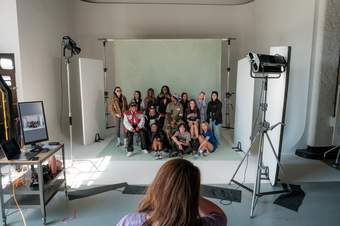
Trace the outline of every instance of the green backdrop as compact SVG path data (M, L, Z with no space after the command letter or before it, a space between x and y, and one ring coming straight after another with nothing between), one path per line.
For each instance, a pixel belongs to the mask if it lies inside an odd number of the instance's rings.
M165 84L169 86L172 93L179 94L184 91L188 92L191 97L196 97L198 93L202 90L209 94L214 90L220 91L221 75L221 40L213 39L142 39L138 40L115 40L114 45L114 66L114 84L122 87L124 93L130 101L134 90L140 90L144 98L147 88L154 88L157 93L160 91L160 87Z

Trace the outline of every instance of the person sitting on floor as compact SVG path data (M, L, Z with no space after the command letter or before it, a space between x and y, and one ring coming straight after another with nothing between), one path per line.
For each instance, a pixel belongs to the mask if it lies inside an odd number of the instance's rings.
M138 209L138 213L132 213L125 216L118 222L117 226L227 226L227 218L223 210L213 203L200 195L201 179L199 168L189 161L182 159L173 159L163 164L152 183L148 188L146 193L139 205Z
M160 120L160 116L156 110L156 107L152 105L148 108L148 110L146 116L145 129L146 127L147 131L150 131L151 125L155 123L157 123L159 127L160 123L159 120Z
M172 157L173 151L171 147L174 147L175 144L173 140L172 141L172 136L178 131L178 127L177 123L175 119L173 119L166 127L165 131L167 136L167 138L169 142L169 157Z
M200 144L199 149L199 154L207 155L215 151L217 147L217 141L213 133L209 128L209 124L206 122L202 122L201 126L202 130L202 135L199 136L199 140Z
M186 131L186 127L184 123L180 123L178 127L178 131L172 136L173 143L174 141L173 151L179 155L181 157L183 157L184 154L188 154L192 153L191 143L190 142L191 140L190 133Z
M127 148L128 154L127 152L127 157L131 157L133 153L133 138L135 134L138 134L140 138L141 147L143 153L148 154L146 143L144 127L145 119L145 117L142 112L138 111L137 110L137 106L135 102L132 102L129 107L128 111L124 113L124 118L123 122L126 130L127 130L128 143Z
M167 145L167 139L166 135L162 129L160 129L157 123L154 123L151 125L151 129L148 133L148 140L150 149L155 152L155 158L156 160L164 158L162 157L161 151L165 149Z
M164 126L167 126L173 119L178 123L182 122L183 112L183 108L181 104L180 104L178 100L178 96L172 94L171 101L168 105L166 109L166 125Z

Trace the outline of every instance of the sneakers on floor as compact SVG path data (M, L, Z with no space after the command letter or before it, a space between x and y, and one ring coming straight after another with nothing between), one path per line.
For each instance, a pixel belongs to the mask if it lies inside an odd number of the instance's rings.
M144 149L141 151L145 154L149 154L148 150Z
M163 159L163 157L160 152L156 152L155 155L155 160L159 160Z
M116 147L118 147L122 145L121 143L121 139L119 138L117 138L116 145Z
M130 157L133 155L133 152L127 152L127 155L125 156Z

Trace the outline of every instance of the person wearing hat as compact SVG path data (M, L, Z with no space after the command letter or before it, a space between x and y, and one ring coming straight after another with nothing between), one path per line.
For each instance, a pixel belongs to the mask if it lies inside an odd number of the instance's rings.
M178 123L180 122L183 116L183 108L178 99L180 98L175 94L171 96L171 103L169 103L166 109L167 116L166 117L166 125L170 123L173 119Z
M131 157L133 153L133 138L135 134L138 134L140 138L141 148L143 153L148 154L145 136L144 125L145 121L145 117L143 113L142 112L137 110L137 106L135 102L131 102L133 103L130 103L129 109L128 111L124 113L124 118L123 122L126 130L127 132L127 139L128 145L127 143L127 148L128 154L127 152L127 157Z

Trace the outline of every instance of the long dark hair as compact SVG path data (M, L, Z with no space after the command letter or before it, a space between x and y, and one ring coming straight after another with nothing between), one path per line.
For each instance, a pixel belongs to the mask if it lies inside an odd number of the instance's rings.
M150 98L154 99L155 97L155 93L153 88L149 88L147 91L147 95L146 98Z
M119 89L121 90L121 87L120 86L116 86L114 89L113 94L114 92L114 94L117 98L121 98L123 96L122 91L120 97L118 97L117 93L116 95L116 90Z
M133 98L137 103L141 103L142 101L141 92L138 90L136 90L135 89ZM138 93L139 97L137 101L135 98L135 93Z
M155 225L168 226L198 226L202 224L199 215L199 208L200 186L201 181L199 168L195 166L189 161L182 159L172 159L174 160L167 161L159 170L153 182L149 187L143 199L139 205L139 212L147 214L146 222L142 226L151 226Z
M186 92L182 92L181 97L181 102L184 102L183 99L184 96L187 96L187 98L185 102L189 102L188 98L189 100L188 93Z
M165 87L167 91L167 95L168 93L171 97L170 89L169 86L165 85L164 85L161 87L160 94L164 94L163 91L163 90Z
M211 101L214 102L213 97L212 99L213 94L216 94L217 97L215 101L218 101L218 92L216 91L212 91L211 96Z
M186 112L191 112L192 111L197 112L198 110L198 108L197 103L195 99L191 99L189 102L186 110L188 111ZM191 109L190 104L192 101L195 105L194 109Z

